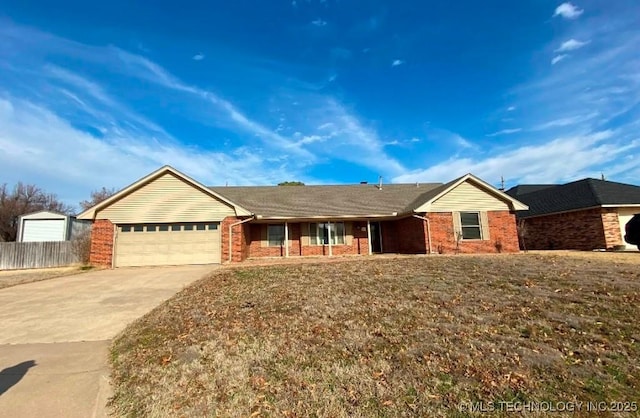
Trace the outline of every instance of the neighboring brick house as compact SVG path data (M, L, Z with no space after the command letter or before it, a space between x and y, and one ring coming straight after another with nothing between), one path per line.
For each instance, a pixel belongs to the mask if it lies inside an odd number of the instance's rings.
M377 253L403 253L407 254L515 252L519 251L516 227L515 211L528 209L525 205L469 173L449 183L310 186L207 187L170 167L165 166L82 213L77 218L93 221L91 256L92 263L111 267L128 266L237 262L256 257L279 257L365 255Z
M625 243L623 239L625 225L635 213L640 213L640 186L588 178L560 185L519 185L505 192L529 206L529 210L518 212L517 217L525 229L524 243L527 249L568 249L587 250L623 248L636 251L636 247Z

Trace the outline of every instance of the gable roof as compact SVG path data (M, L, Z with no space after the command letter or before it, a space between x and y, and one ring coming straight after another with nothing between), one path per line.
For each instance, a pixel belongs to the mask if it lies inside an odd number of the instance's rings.
M439 183L409 184L384 184L380 190L376 184L317 186L270 186L210 187L216 192L238 202L256 215L260 219L315 218L348 217L353 218L376 217L392 217L426 211L429 204L441 197L465 181L470 181L491 194L508 203L513 210L525 210L527 206L471 174L467 174L446 184Z
M73 216L58 212L54 211L42 210L38 210L40 211L31 212L20 216L21 219L65 219L68 217L73 217Z
M169 166L164 166L159 169L146 176L116 193L110 197L77 215L77 219L93 219L97 211L105 208L133 192L141 187L166 174L171 174L182 180L200 191L226 203L234 208L238 216L247 216L252 214L248 210L210 189L193 179L173 168Z
M528 193L518 195L518 199L529 205L529 210L518 214L521 217L530 217L604 206L640 205L640 187L633 185L591 178L587 178L565 184L548 187Z
M414 211L423 212L429 211L430 205L461 184L467 182L474 184L488 193L507 203L511 210L525 210L529 208L526 205L511 196L496 188L470 173L469 173L441 186L427 195L423 196L424 200L420 205L413 208Z
M384 184L380 190L377 185L370 184L348 185L268 186L211 187L212 190L237 202L260 218L273 219L299 218L360 217L392 217L408 211L408 207L423 195L439 187L441 183L432 183L418 184Z

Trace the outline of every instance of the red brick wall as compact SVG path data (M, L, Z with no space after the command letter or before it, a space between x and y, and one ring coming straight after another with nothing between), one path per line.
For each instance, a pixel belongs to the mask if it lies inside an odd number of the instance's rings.
M285 246L270 247L263 244L263 240L266 240L266 224L251 224L246 226L250 229L248 244L248 252L250 257L285 257ZM301 239L303 224L299 223L288 223L289 231L289 254L291 257L298 256L329 256L329 245L302 245L302 239ZM366 226L366 222L353 222L351 228L353 237L351 244L339 245L333 245L331 251L333 255L347 255L368 254L368 242L366 228L364 232L360 229Z
M90 262L93 265L108 267L112 267L114 236L114 224L108 220L97 220L92 224L91 235Z
M485 240L461 240L457 251L461 253L485 253L508 252L518 252L519 250L515 215L507 211L489 211L487 213L489 224L489 239ZM453 213L430 213L426 216L430 219L430 225L433 251L436 253L456 253L456 242L453 230Z
M622 240L617 213L614 209L606 209L597 208L525 219L526 231L525 241L527 249L565 249L588 250L610 248L615 245L622 244Z
M233 242L231 246L232 248L232 262L239 262L245 260L249 255L249 248L250 236L249 227L246 223L244 224L237 225L232 228L232 236ZM229 262L229 226L242 220L242 218L232 217L226 217L221 223L221 243L222 247L221 252L221 259L222 263Z

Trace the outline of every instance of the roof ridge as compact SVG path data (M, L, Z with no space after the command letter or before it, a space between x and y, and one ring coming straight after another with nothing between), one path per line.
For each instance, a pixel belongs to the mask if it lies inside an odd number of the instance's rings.
M595 199L595 200L598 205L602 205L603 204L603 200L602 200L600 195L595 186L594 181L606 181L604 180L600 180L593 178L589 177L585 179L584 179L587 183L590 191Z

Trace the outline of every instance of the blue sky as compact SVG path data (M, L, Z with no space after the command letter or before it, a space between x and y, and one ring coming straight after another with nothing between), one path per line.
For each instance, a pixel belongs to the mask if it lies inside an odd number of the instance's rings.
M0 183L33 182L72 204L87 197L90 191L101 187L122 187L167 163L208 185L274 184L286 180L322 183L376 182L380 174L386 182L447 181L470 171L497 186L503 175L507 184L561 182L604 174L608 179L639 184L640 170L640 4L636 0L596 1L458 1L454 2L329 0L169 2L0 1Z

